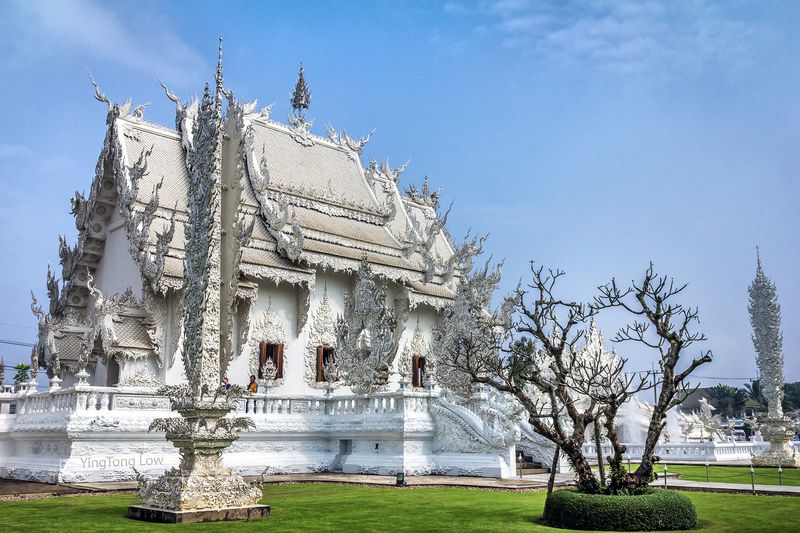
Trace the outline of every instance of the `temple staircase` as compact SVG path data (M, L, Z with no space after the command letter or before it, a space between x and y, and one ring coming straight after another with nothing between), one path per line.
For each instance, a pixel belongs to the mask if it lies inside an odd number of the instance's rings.
M550 469L542 466L542 462L534 461L532 457L528 455L526 455L524 451L518 449L516 455L517 460L516 463L516 471L519 476L549 473Z

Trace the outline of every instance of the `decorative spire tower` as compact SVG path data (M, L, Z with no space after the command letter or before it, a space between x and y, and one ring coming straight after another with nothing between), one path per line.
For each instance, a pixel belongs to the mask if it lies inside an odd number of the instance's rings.
M757 250L757 267L755 277L748 290L749 294L749 304L748 309L753 330L752 339L756 353L756 359L759 370L761 388L768 402L768 419L783 419L782 401L783 397L783 362L780 306L777 299L776 287L764 273L758 249Z
M231 318L236 312L235 294L238 284L241 252L253 226L244 224L244 214L239 208L242 187L236 165L223 161L223 155L240 140L226 133L222 108L224 96L228 99L228 121L234 121L244 111L223 88L221 37L213 97L207 82L191 134L191 142L185 144L189 178L183 292L183 362L188 384L164 387L159 391L169 396L172 406L181 416L154 420L149 429L164 431L167 437L180 451L180 466L170 470L156 480L140 480L139 495L142 505L129 507L129 517L153 521L170 522L248 519L267 515L270 507L258 504L262 494L259 484L250 484L222 464L222 453L238 436L239 430L253 426L252 419L244 417L226 417L237 405L245 390L241 386L222 387L221 381L230 360Z
M791 423L785 419L782 407L784 392L781 316L776 287L763 271L759 252L757 247L757 265L755 278L748 289L750 319L753 330L752 339L756 353L756 359L759 370L761 387L768 404L768 414L766 424L762 429L764 436L770 443L770 448L762 454L753 458L753 463L764 466L794 466L799 464L790 440L794 433Z
M310 105L312 98L308 87L304 78L304 70L301 62L301 64L299 68L297 81L290 101L294 112L298 117L303 118Z

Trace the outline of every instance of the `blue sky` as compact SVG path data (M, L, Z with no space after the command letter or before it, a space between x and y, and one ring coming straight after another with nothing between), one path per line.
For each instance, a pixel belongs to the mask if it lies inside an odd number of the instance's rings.
M94 100L86 72L90 70L111 99L151 103L144 117L163 124L174 124L174 109L157 86L156 73L182 98L199 91L214 71L218 33L225 36L225 82L240 98L275 104L273 117L285 117L298 65L302 60L313 97L309 114L321 134L327 122L356 136L378 128L364 154L398 163L411 159L401 184L420 183L426 174L454 206L449 225L458 238L469 228L490 234L487 251L505 260L503 290L510 290L526 272L528 259L566 270L565 295L588 300L597 286L614 276L623 281L640 276L649 261L689 285L683 302L701 307L701 328L708 334L716 361L698 372L707 383L756 375L747 311L747 287L755 272L755 246L760 244L766 272L777 285L782 309L787 380L800 380L800 297L798 232L800 188L800 2L759 2L505 1L393 2L122 2L113 4L84 0L57 2L3 2L0 6L0 96L5 104L0 130L0 252L0 338L33 342L36 324L28 306L31 287L43 300L47 261L57 265L57 234L76 235L68 200L75 190L87 190L105 131L105 107ZM649 368L651 358L632 347L620 346L632 369ZM11 364L28 358L29 349L0 345L0 353ZM609 338L620 317L607 316L600 321Z

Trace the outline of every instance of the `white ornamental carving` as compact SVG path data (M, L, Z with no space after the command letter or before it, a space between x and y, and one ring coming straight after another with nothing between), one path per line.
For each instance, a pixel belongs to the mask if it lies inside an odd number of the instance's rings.
M273 206L268 196L268 189L270 177L266 162L266 156L262 148L262 155L259 166L255 165L254 145L254 135L252 127L248 127L245 137L245 146L248 156L246 157L249 180L259 205L261 217L267 231L276 242L278 252L291 261L297 261L303 249L304 237L295 213L290 210L286 197L282 195L275 198L277 208ZM290 228L292 236L287 236L284 230Z
M345 130L339 132L329 124L326 127L329 140L340 148L348 153L348 157L353 161L358 161L364 147L370 139L375 131L374 129L368 133L368 135L357 140L349 136Z
M135 387L158 388L165 384L148 368L143 368L138 370L135 374L122 381L118 385L118 387Z
M412 382L413 357L417 356L425 359L425 376L435 376L435 363L430 345L425 339L423 334L419 326L419 320L417 320L416 328L413 333L412 339L406 345L399 360L399 374L409 382Z
M248 347L251 374L258 376L260 357L260 345L263 340L270 344L286 345L287 339L287 335L284 322L272 308L271 299L267 310L260 316L256 320L251 323L249 336ZM284 383L285 379L287 364L285 349L282 356L283 360L284 377L270 380L270 386L278 386Z
M254 426L250 418L225 416L236 408L245 392L241 386L221 387L221 377L226 372L229 361L232 318L236 312L236 289L238 285L241 250L252 226L245 223L241 210L229 210L228 205L239 205L242 189L240 174L229 175L222 172L223 116L223 95L228 97L228 119L235 127L244 112L229 93L224 92L222 84L222 51L220 38L220 57L216 78L216 94L212 97L207 84L198 114L192 129L192 142L187 152L189 171L189 216L185 227L186 243L183 285L184 304L183 321L183 361L188 383L162 387L158 392L169 397L172 408L181 416L155 419L148 429L166 432L166 436L180 451L180 467L169 470L155 481L139 476L139 497L143 505L172 510L216 509L254 506L263 494L258 483L249 483L223 465L221 453L238 438L240 431Z
M449 400L446 394L442 394L429 408L435 423L434 451L448 451L474 453L483 452L487 449L504 450L520 441L521 431L518 423L520 411L510 412L500 408L500 404L493 402L476 402L479 415L467 408Z
M359 394L372 392L386 386L390 369L396 356L398 340L396 315L387 303L386 283L378 283L374 280L370 266L364 258L356 277L353 292L345 296L345 313L337 321L337 358L344 382Z
M315 312L309 328L309 340L306 348L305 361L305 377L306 383L312 387L323 389L329 385L325 382L316 382L316 369L317 347L322 346L329 348L336 348L337 344L336 331L336 321L332 311L326 285L324 286L323 297Z

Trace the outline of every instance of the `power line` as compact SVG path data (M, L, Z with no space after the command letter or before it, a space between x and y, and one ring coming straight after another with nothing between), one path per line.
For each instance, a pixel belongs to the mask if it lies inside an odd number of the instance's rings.
M37 327L35 326L17 324L6 322L0 322L0 326L6 326L19 328L30 329L37 329Z
M758 378L751 377L753 376L743 377L726 377L706 376L690 376L704 379L708 379L731 380L755 380Z
M712 379L727 380L756 380L759 378L753 376L737 377L730 377L708 376L699 375L691 374L688 378ZM626 374L659 374L663 373L659 370L642 370L640 371L629 371L623 372Z
M35 345L31 343L27 343L19 341L16 341L4 339L0 339L0 344L5 344L21 346L30 347L34 347Z

